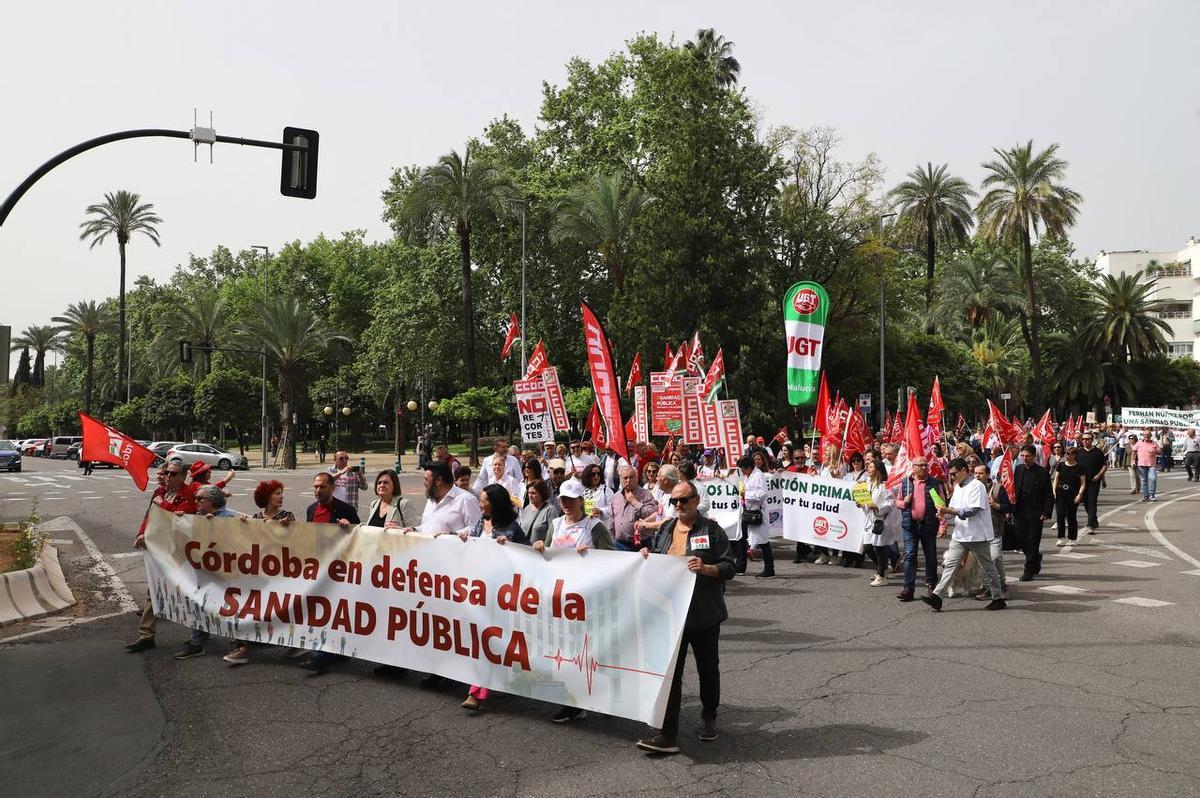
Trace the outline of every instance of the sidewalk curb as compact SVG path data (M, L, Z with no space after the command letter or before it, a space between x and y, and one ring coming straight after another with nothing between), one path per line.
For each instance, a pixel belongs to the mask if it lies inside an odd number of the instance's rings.
M64 576L58 560L58 552L54 546L47 544L43 548L37 564L28 569L0 574L0 625L36 618L55 613L75 604L76 600Z

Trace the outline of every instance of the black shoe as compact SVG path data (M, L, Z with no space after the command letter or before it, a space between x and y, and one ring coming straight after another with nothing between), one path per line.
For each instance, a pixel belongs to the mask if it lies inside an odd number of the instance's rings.
M1035 574L1028 573L1024 573L1020 576L1018 581L1023 582L1028 582L1033 580Z
M904 588L896 597L902 602L911 602L915 600L914 592L912 589Z
M429 675L421 681L420 686L427 689L435 689L441 687L446 681L445 677L437 675Z
M1001 599L993 599L985 608L985 610L1003 610L1007 607L1005 600Z
M379 665L373 669L373 673L376 677L387 678L399 678L404 676L407 672L405 668L388 665Z
M935 593L931 593L930 595L920 597L920 600L930 606L934 611L939 612L941 611L943 602L941 597Z
M550 720L555 723L566 723L572 721L586 718L587 714L585 710L578 708L562 706L559 710Z
M189 641L175 654L175 659L180 660L184 660L201 656L205 654L204 648L200 645L194 644Z
M773 571L767 572L765 571L755 575L755 578L760 579L774 579L776 576Z
M125 645L125 648L128 653L137 653L156 648L156 642L154 637L147 637L145 638L140 638L136 641Z
M649 752L663 754L677 754L680 750L676 741L660 733L652 738L639 740L636 744L637 748Z
M706 742L715 741L718 737L718 733L715 719L704 720L704 725L702 730L699 735L699 740Z

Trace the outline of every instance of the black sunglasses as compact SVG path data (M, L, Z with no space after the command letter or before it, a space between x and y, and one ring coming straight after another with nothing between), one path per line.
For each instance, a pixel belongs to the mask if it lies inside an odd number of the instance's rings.
M669 500L671 505L680 506L685 505L686 503L695 498L699 498L697 494L684 497L673 497Z

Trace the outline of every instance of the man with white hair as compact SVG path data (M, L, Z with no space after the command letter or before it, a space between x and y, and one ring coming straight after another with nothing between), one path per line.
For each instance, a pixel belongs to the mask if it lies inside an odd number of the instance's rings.
M640 541L640 530L636 522L654 518L659 513L659 506L652 494L638 485L637 472L628 462L622 462L619 468L619 489L612 501L610 508L612 519L612 531L615 549L623 551L635 551Z

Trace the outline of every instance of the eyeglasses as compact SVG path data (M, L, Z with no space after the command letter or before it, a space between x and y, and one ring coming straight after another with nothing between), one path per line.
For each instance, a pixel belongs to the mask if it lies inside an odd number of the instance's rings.
M170 477L176 477L181 476L182 472L180 471L173 471L169 470L165 472L165 476Z
M693 499L698 498L698 494L685 497L673 497L668 501L675 506L683 506Z

